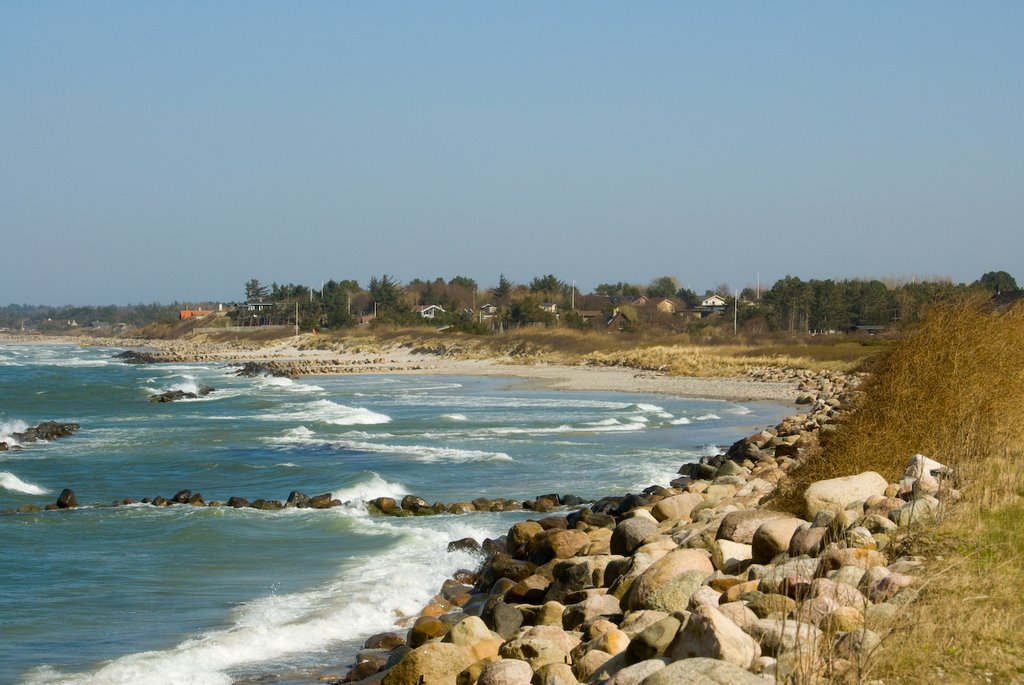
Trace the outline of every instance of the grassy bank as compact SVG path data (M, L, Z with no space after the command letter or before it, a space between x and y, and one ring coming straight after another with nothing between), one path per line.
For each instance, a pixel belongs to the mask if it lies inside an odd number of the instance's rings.
M779 504L797 509L801 492L813 481L872 470L892 481L898 480L909 456L921 452L954 468L962 501L944 512L938 525L922 527L901 542L903 554L920 554L928 559L919 597L871 661L870 675L887 682L1024 683L1024 528L1024 351L1024 307L998 312L977 301L932 311L920 326L877 358L860 407L850 415L787 485Z

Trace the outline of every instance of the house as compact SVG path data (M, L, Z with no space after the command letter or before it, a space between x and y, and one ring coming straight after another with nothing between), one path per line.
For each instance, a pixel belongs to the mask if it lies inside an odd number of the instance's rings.
M719 294L714 294L701 301L701 307L718 308L723 308L727 306L727 300Z
M245 311L252 312L260 312L269 311L274 308L274 302L258 301L254 301L250 302L248 301L243 303L242 307Z
M212 310L196 309L197 310L187 309L185 310L180 310L179 315L179 319L183 320L195 317L200 317L205 316L212 313Z
M1024 301L1024 290L1016 290L1012 291L1005 291L999 292L992 298L995 308L1001 310L1006 309L1019 303Z
M481 318L493 318L497 316L498 312L498 307L492 304L488 303L481 306L480 308Z
M678 309L677 303L673 300L669 298L657 298L648 303L649 306L653 306L657 311L666 314L672 315L676 313Z
M557 316L558 311L558 307L557 303L551 302L543 302L540 306L543 311L553 314Z
M610 331L622 331L631 325L636 323L636 319L635 310L622 310L616 309L612 315L606 322L606 328Z
M444 309L438 305L421 305L414 308L414 310L421 318L431 319L435 318L438 313L446 313Z

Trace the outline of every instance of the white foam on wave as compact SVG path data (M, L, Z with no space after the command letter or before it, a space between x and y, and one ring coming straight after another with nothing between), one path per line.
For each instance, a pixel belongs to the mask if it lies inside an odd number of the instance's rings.
M736 415L747 415L753 413L751 409L742 405L735 405L729 409L729 412Z
M641 403L637 403L636 406L640 411L647 413L651 413L661 418L669 419L673 418L673 415L662 407L657 405Z
M356 484L334 490L331 495L336 499L349 503L354 506L358 506L373 499L380 497L389 497L395 499L399 499L408 494L408 490L400 484L387 481L378 474L373 472L368 472L369 478Z
M696 417L695 420L700 421L716 420L720 420L721 417L713 413L709 413Z
M637 407L632 403L582 399L569 396L562 398L510 397L459 395L451 396L429 396L430 406L441 407L479 409L553 409L563 411L567 409L599 409L620 410ZM422 404L425 398L420 394L402 394L394 397L394 402L402 404Z
M496 533L474 529L460 522L439 530L425 526L398 525L367 519L357 534L399 536L399 544L359 565L342 571L334 580L310 591L267 596L241 604L235 611L230 626L190 638L169 649L129 654L107 663L94 673L66 674L49 667L34 669L25 682L29 684L106 685L115 683L170 682L197 685L228 685L234 681L228 671L283 660L291 656L321 652L328 653L335 644L395 628L396 617L414 616L434 594L443 581L460 568L474 567L480 560L468 552L445 552L447 542L460 536L481 539ZM339 515L348 515L341 510L331 510Z
M457 413L450 414L444 414L440 417L452 421L467 421L468 419L465 414Z
M0 472L0 487L9 491L33 495L40 495L49 494L49 490L40 486L22 480L12 473L8 472Z
M686 417L680 417L674 419L669 422L672 425L686 425L691 423L690 419Z
M13 437L13 433L20 433L25 431L29 428L29 424L20 420L15 419L7 421L0 421L0 442L7 442L9 445L14 444L20 444Z
M295 421L313 421L335 425L373 425L391 422L391 417L362 407L353 407L337 403L327 399L320 399L314 401L298 404L283 405L286 411L262 413L257 417L266 420Z
M256 385L263 388L282 388L294 392L320 392L324 390L321 386L306 383L302 383L286 377L268 376L259 376L256 381Z
M353 441L332 442L333 446L343 449L375 453L407 455L417 461L429 463L446 462L513 461L512 457L503 452L495 452L420 445L398 445Z

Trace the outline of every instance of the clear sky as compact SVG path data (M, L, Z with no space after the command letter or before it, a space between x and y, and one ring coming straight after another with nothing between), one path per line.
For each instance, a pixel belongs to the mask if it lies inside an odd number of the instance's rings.
M945 276L970 282L986 271L1006 270L1024 282L1024 3L1018 2L499 2L3 1L0 9L0 303L91 304L242 299L245 280L306 283L389 274L400 280L470 275L486 288L502 274L519 283L549 272L588 291L601 282L641 282L668 274L700 291L724 282L737 287L790 274L806 278Z

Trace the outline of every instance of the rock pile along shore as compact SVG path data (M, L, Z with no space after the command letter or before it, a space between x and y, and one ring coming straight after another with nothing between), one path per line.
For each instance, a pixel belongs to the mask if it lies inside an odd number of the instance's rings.
M763 683L767 680L856 682L859 670L901 608L916 596L914 571L923 560L887 556L901 532L932 517L942 500L956 498L943 465L915 454L898 484L870 472L813 484L804 494L805 518L767 508L778 482L801 464L801 452L816 447L818 432L829 429L854 398L856 379L836 374L804 375L801 381L809 411L735 443L726 453L683 466L671 486L650 488L642 494L603 499L576 511L517 523L500 539L483 541L487 559L477 571L462 571L448 581L403 634L387 633L370 637L347 674L322 675L320 681L391 685L577 685L673 685L677 683ZM472 546L473 541L455 541L449 548Z

